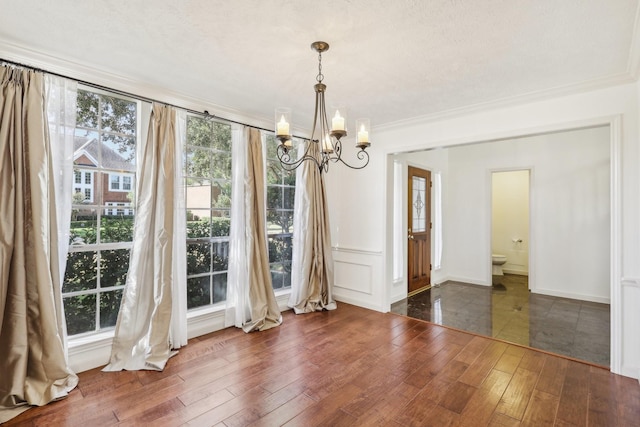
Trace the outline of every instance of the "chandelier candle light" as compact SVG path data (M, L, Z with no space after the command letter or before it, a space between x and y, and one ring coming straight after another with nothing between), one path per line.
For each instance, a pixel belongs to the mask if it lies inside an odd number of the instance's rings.
M321 173L328 170L329 162L335 163L339 161L353 169L363 169L369 162L369 156L365 149L370 146L370 123L368 119L356 119L356 147L360 149L356 155L361 164L353 166L342 159L342 144L341 139L347 136L347 120L346 107L340 106L332 109L331 128L327 117L325 103L326 85L322 83L324 76L322 72L322 53L329 49L328 43L319 41L311 44L311 48L318 53L318 73L314 87L316 93L314 119L311 135L303 155L291 160L292 141L291 128L291 108L277 108L275 113L276 129L276 137L280 142L277 149L277 155L283 168L287 170L294 170L306 160L315 162Z

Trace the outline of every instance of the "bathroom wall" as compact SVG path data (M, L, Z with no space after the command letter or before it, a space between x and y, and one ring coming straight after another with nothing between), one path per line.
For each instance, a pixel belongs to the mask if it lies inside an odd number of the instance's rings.
M503 266L503 272L522 275L528 275L529 263L529 170L492 172L492 236L491 240L492 252L507 256L507 261Z
M608 126L457 147L449 149L449 175L446 235L449 278L486 285L491 284L491 171L518 168L531 168L531 228L529 282L532 292L608 303L610 296L610 247L610 159Z

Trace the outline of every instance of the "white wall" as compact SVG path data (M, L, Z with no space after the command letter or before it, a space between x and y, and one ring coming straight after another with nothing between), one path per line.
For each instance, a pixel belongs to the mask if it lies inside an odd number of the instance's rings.
M446 250L449 261L449 275L451 279L491 286L491 171L515 168L528 168L532 169L531 237L532 273L529 281L532 292L600 302L609 302L610 204L609 127L562 132L488 143L477 144L449 149L449 201L447 213Z
M636 313L640 308L640 293L635 283L640 283L640 191L637 184L640 180L639 131L638 99L640 91L637 82L608 88L494 109L487 108L447 118L415 120L371 132L371 164L361 172L338 167L328 174L329 198L334 246L355 248L360 263L372 265L382 263L382 277L374 276L369 284L357 285L367 291L359 294L358 305L388 311L391 299L392 268L392 226L393 154L430 148L510 138L597 125L611 125L613 151L624 155L612 156L612 243L610 258L610 278L612 313L612 371L640 378L640 338L637 334ZM353 215L364 210L369 214L364 220ZM340 300L344 294L340 289L335 291L336 298ZM340 250L335 250L334 255L337 261L341 259ZM466 200L470 206L478 200ZM476 237L487 240L487 236L481 234Z
M512 274L529 275L529 198L530 170L492 172L492 184L491 253L505 255L508 261L502 266L503 272ZM608 250L609 240L607 235L606 245ZM606 134L606 143L608 148L608 134ZM609 278L605 276L604 284ZM604 256L609 256L607 251ZM608 156L608 149L605 154Z

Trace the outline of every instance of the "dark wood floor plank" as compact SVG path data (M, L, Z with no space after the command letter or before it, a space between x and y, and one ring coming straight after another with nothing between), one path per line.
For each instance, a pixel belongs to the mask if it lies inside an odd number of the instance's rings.
M587 421L588 403L589 371L589 366L578 362L569 361L567 368L559 405L556 420L574 425L586 425Z
M522 420L525 411L537 382L539 374L519 367L514 374L497 407L495 412L503 414L518 420Z
M522 421L522 426L532 427L547 426L552 426L554 423L559 402L559 396L543 392L536 389L533 392Z
M520 363L517 367L528 370L536 373L540 373L543 367L544 363L544 354L538 351L527 349L526 350Z
M283 325L263 332L247 334L234 327L194 339L169 361L164 371L104 372L96 369L80 374L80 386L65 399L40 408L32 408L8 422L6 426L164 426L201 425L221 427L295 425L418 426L437 425L476 426L499 425L637 425L640 418L640 387L637 380L614 375L600 368L515 345L392 314L384 314L340 303L338 310L297 315L285 311Z
M497 362L494 368L501 371L513 374L522 360L525 353L525 349L515 346L509 346L505 351Z
M491 342L483 337L478 336L474 336L470 342L466 345L460 353L456 356L455 360L460 361L469 365L475 361Z
M467 384L457 381L448 389L448 393L440 400L439 405L457 414L462 412L473 395L477 390L476 388Z
M508 373L494 369L490 372L474 394L470 398L457 421L457 425L461 426L470 425L482 426L487 425L491 419L498 404L511 379L512 375Z
M259 387L248 392L241 396L237 396L195 417L190 419L186 424L191 427L208 427L214 424L221 422L226 419L243 410L246 406L250 405L254 401L267 398L270 394L265 390Z
M461 376L460 380L470 385L478 387L493 368L507 348L509 346L502 342L496 341L492 341L475 361L470 365L468 370Z
M555 395L560 396L565 377L568 364L568 360L566 359L549 355L545 355L543 368L541 372L540 377L536 386L536 390Z

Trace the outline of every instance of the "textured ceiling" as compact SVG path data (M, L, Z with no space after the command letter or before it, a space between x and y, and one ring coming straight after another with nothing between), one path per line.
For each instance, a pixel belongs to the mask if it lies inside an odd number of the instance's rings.
M309 48L312 41L323 40L332 45L322 58L329 105L347 105L350 119L369 117L375 127L478 105L593 86L632 80L637 74L638 0L326 0L318 1L296 0L204 0L84 1L0 0L0 58L21 51L48 55L198 100L213 111L239 111L251 118L271 123L275 106L289 106L295 110L294 121L299 127L311 126L317 54Z

